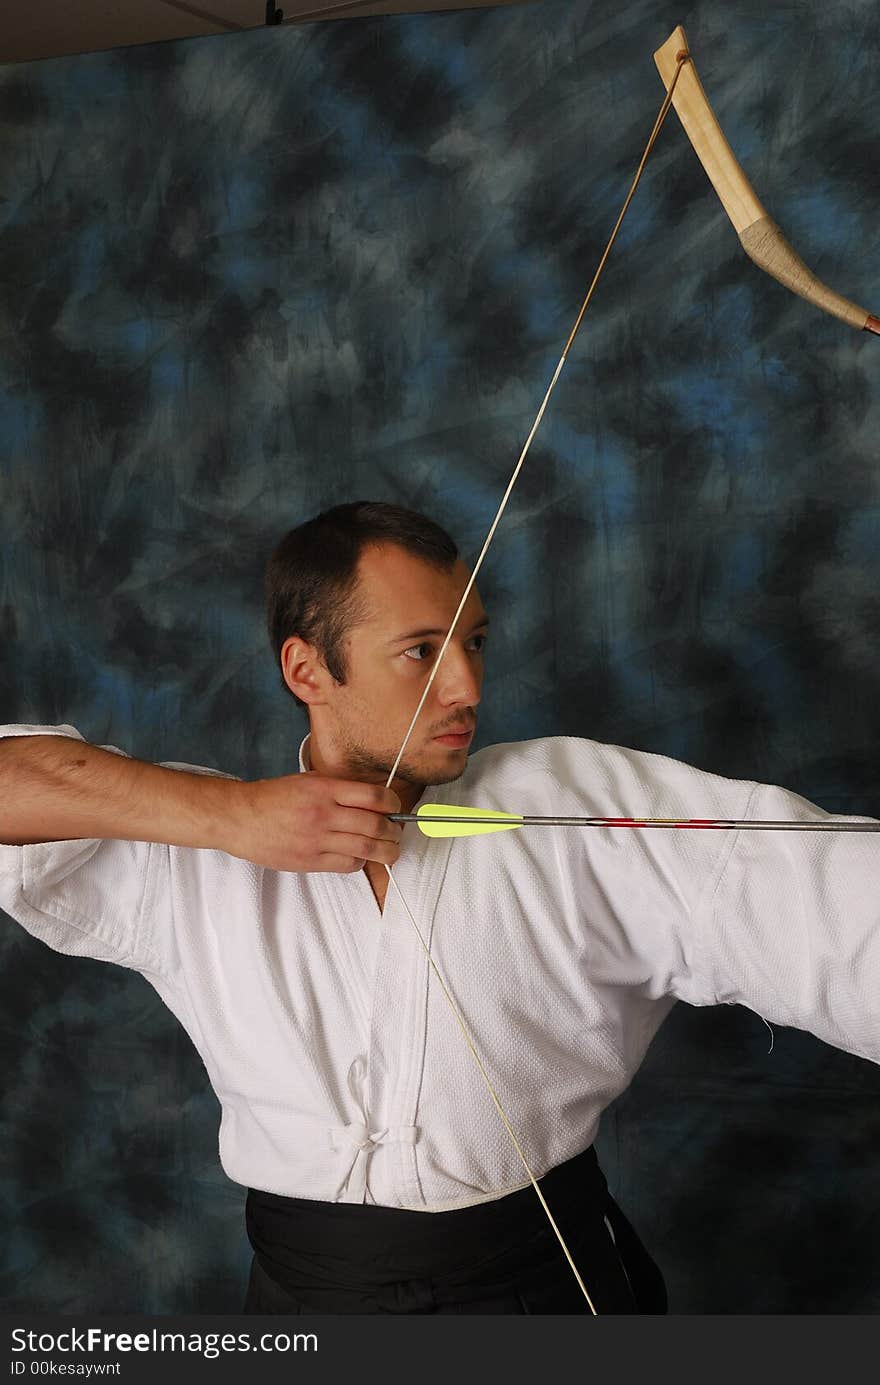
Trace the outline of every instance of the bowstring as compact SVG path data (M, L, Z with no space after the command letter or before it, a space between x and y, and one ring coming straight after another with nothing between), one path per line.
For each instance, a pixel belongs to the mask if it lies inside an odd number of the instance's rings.
M453 618L387 779L385 787L390 788L429 693L487 553L568 355L594 293L618 233L670 108L677 81L684 66L690 59L689 52L683 50L677 54L677 67L647 142L631 185L569 336L504 493ZM386 864L387 875L405 911L486 1086L491 1098L592 1314L597 1317L597 1310L560 1231L457 1006L394 876L392 868Z

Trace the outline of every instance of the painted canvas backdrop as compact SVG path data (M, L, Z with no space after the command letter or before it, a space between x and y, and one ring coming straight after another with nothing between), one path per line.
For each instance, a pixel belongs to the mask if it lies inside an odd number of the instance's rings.
M403 501L444 521L472 559L488 525L618 209L663 93L650 55L680 20L726 131L771 212L823 278L877 310L878 10L866 0L839 6L547 2L509 10L354 21L154 46L0 69L0 684L3 722L74 723L90 741L256 777L292 771L304 722L280 686L263 631L261 569L279 534L322 508L357 496ZM570 733L666 753L720 773L783 783L833 811L880 811L877 745L880 507L878 348L763 278L745 258L673 115L662 137L480 581L495 624L478 743ZM6 1307L92 1311L238 1311L249 1265L241 1190L220 1172L216 1150L218 1108L195 1050L144 980L114 967L56 956L4 916L0 934L3 1038L2 1297ZM665 1269L674 1312L873 1312L880 1306L879 1072L800 1033L768 1029L746 1010L699 1012L677 1007L632 1088L607 1118L598 1144L611 1186Z

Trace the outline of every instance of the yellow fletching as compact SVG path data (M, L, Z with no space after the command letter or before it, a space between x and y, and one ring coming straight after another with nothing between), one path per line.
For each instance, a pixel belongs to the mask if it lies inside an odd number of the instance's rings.
M479 835L514 829L522 825L523 819L521 815L487 811L483 808L463 807L445 804L422 804L417 811L418 817L439 817L456 819L473 817L481 820L471 823L464 821L419 821L418 826L422 834L431 838L444 838Z

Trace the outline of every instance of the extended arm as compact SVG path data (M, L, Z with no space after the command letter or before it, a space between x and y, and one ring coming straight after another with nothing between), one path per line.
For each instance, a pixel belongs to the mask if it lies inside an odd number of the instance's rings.
M377 785L300 773L249 782L203 770L156 765L61 734L0 736L0 845L23 846L55 841L106 839L163 843L172 846L216 849L274 870L349 873L361 869L367 859L383 864L397 861L402 829L386 817L401 806L396 794Z
M64 735L11 736L0 740L0 844L20 846L50 841L86 839L110 839L166 843L181 846L208 847L220 845L221 825L228 816L230 791L237 781L172 770L125 756Z

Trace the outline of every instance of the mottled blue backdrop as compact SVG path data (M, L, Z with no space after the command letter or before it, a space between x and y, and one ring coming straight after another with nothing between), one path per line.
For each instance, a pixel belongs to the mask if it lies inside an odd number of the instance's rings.
M359 496L404 501L442 520L474 556L550 377L663 95L651 54L681 20L725 130L769 209L822 278L879 313L878 183L880 12L875 4L549 0L519 8L269 29L0 69L0 721L73 722L90 741L120 745L141 758L197 762L253 778L294 769L301 716L281 690L263 629L262 566L281 532L324 507ZM879 814L880 343L820 314L762 276L746 259L675 117L669 119L493 549L481 586L496 625L478 742L572 733L669 754L721 773L783 783L832 810ZM55 955L4 918L2 944L3 1134L0 1150L4 1306L77 1312L237 1312L249 1264L241 1188L224 1179L216 1154L218 1107L194 1048L144 980L124 970ZM876 1312L880 1306L880 1072L805 1035L768 1029L747 1011L676 1009L633 1087L607 1119L599 1142L612 1187L666 1271L675 1312Z

